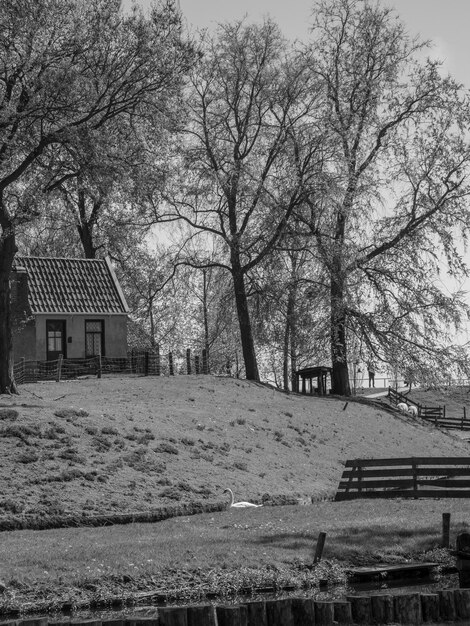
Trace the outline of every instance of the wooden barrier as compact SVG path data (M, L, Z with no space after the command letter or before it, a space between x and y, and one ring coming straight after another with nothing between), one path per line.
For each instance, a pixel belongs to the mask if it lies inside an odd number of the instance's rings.
M346 461L345 466L335 498L336 501L366 498L466 498L470 497L470 457L412 457L408 458L360 459Z
M322 601L302 597L263 601L249 602L243 604L214 606L208 605L155 608L155 615L147 617L129 616L130 610L126 610L126 615L121 618L96 619L78 620L72 617L41 617L1 622L5 626L56 626L60 624L66 626L247 626L330 626L336 624L414 624L444 622L449 621L468 624L470 617L470 589L447 589L434 593L418 593L348 596L346 600Z
M415 406L418 412L418 417L433 424L434 426L449 429L470 430L470 419L467 419L466 407L462 407L462 416L455 416L447 415L445 406L426 406L412 400L406 395L399 392L390 386L388 392L388 397L391 403L396 405L401 402L405 403L410 406Z

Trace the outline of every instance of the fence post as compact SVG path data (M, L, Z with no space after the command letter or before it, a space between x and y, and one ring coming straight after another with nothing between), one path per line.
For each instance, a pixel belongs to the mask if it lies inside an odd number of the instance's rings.
M450 522L451 514L447 512L442 514L442 548L449 548L450 544Z
M313 562L316 563L320 561L321 560L326 538L326 532L321 532L319 533L317 541L315 553Z
M191 375L191 350L188 348L186 351L186 355L187 373L189 375Z
M208 364L207 351L208 350L204 349L202 351L202 358L203 370L203 374L208 374Z
M172 376L174 375L173 360L173 356L171 350L168 355L169 365L169 375Z
M57 371L56 382L60 382L61 376L62 365L63 359L63 355L61 354L59 354L58 362L57 367Z
M158 343L156 346L156 375L159 376L161 375L160 353L160 346Z
M98 354L97 358L98 360L98 365L97 378L100 379L101 379L102 375L102 361L101 354Z
M149 374L149 352L147 351L145 351L144 356L144 370L145 376L148 376Z
M199 355L196 355L195 358L195 372L197 376L200 372L200 359Z
M413 490L415 494L414 497L417 498L418 496L417 492L418 490L417 471L417 467L416 460L413 456L412 461L413 481Z

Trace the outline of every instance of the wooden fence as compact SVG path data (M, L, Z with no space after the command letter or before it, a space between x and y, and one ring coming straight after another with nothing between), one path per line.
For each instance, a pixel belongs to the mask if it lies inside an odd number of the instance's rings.
M360 459L346 461L345 466L335 498L336 501L367 498L470 498L470 457L411 457L409 458Z
M89 358L63 359L61 355L58 360L46 361L21 359L14 363L14 373L16 384L33 383L45 380L57 380L93 375L100 377L104 374L135 374L147 376L153 376L183 374L206 374L210 371L208 358L204 349L201 355L192 355L188 348L177 360L173 352L164 355L159 352L139 351L133 351L122 357L115 357L97 356Z
M462 407L462 412L461 416L456 416L447 415L445 406L429 406L423 405L412 400L406 395L399 392L393 388L389 386L388 395L390 402L396 406L398 403L403 402L410 406L416 406L419 417L433 424L437 427L441 427L451 429L470 430L470 420L467 416L466 407Z

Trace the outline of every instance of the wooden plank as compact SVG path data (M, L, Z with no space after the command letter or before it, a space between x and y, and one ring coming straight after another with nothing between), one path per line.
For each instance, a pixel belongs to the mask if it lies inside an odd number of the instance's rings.
M419 485L426 485L434 487L443 487L452 489L453 488L470 489L470 480L466 479L461 480L449 478L444 478L440 479L433 479L431 480L419 479Z
M382 575L393 575L396 577L405 577L411 573L417 573L421 572L424 574L429 575L430 571L439 566L439 564L435 562L416 562L414 563L407 563L387 564L371 566L360 566L351 568L347 570L349 574L355 578L366 578L371 579L384 576Z
M344 465L346 467L364 467L385 466L383 467L392 466L411 465L411 457L406 458L392 458L370 459L361 459L347 460Z
M341 482L339 484L339 489L346 489L350 491L356 489L361 488L361 490L368 489L398 489L403 489L414 488L414 483L412 479L393 479L369 480L361 481L359 486L359 483ZM426 484L430 481L422 481Z
M435 498L439 499L444 498L470 498L470 490L424 490L414 491L363 491L362 493L354 492L344 493L346 492L336 492L335 501L340 501L358 499L362 498L369 499L377 499L382 498L386 499L397 498Z
M394 458L372 459L361 459L347 460L345 463L345 467L387 467L404 466L408 465L410 468L411 466L413 458L418 465L457 465L470 466L470 457L407 457L405 458Z
M470 467L451 467L447 468L442 466L434 467L419 467L419 476L426 476L450 477L457 476L470 476ZM402 469L394 468L392 469L369 469L363 470L361 475L363 479L385 477L395 478L408 476L413 477L413 472L411 468L404 468ZM358 476L354 470L344 470L341 480L353 478Z

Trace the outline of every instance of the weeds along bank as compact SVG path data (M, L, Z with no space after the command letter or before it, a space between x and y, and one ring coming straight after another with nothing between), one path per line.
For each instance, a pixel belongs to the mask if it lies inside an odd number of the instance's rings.
M270 503L316 500L334 496L346 458L418 455L467 455L468 444L460 439L404 416L397 416L367 405L330 398L315 398L284 394L262 385L226 378L195 376L168 378L109 377L23 385L20 397L0 396L0 436L2 447L0 517L33 515L45 517L142 513L159 508L189 506L192 502L217 508L228 501L223 489L230 487L238 499Z

